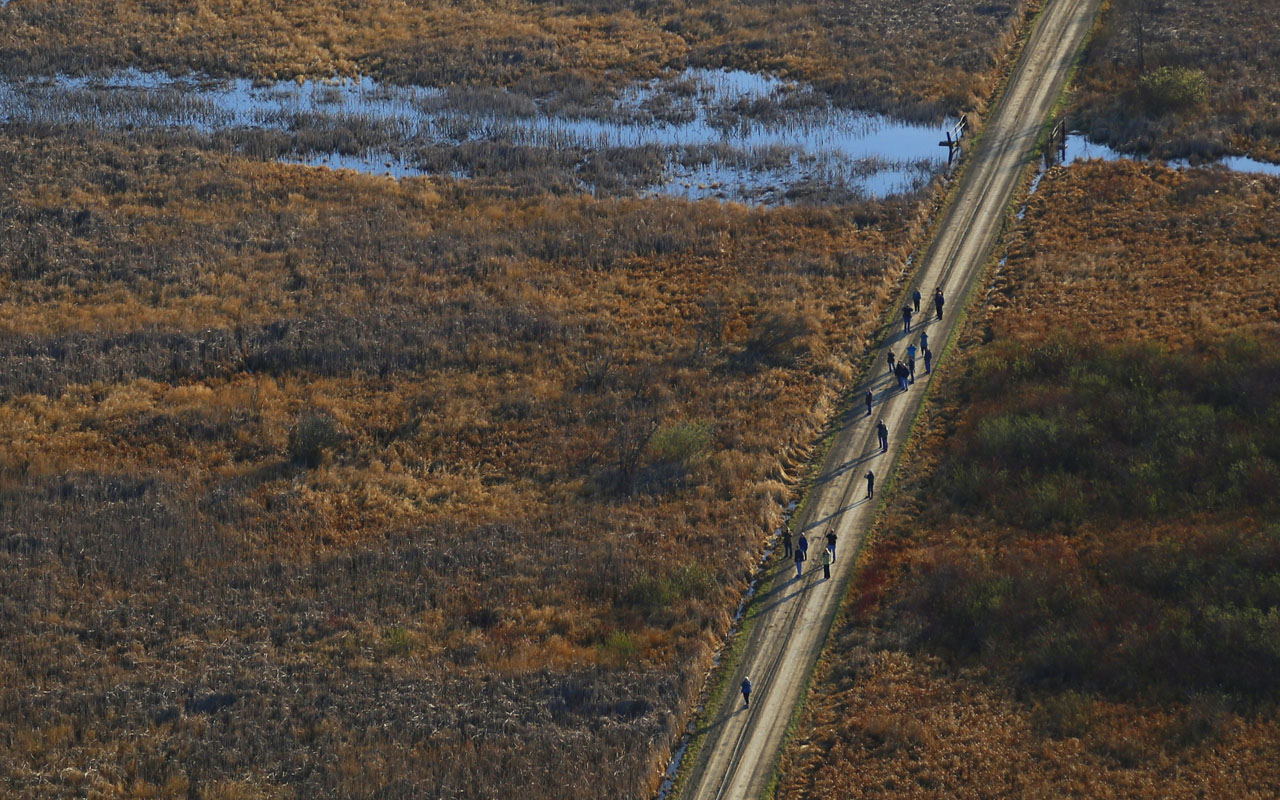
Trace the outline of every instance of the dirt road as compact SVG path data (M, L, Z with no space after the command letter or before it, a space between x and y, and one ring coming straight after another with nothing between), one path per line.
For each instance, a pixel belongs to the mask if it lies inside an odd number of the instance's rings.
M1076 52L1091 26L1100 0L1051 0L1034 27L1004 95L993 112L950 207L915 279L924 299L908 335L900 321L890 325L876 355L872 374L856 396L869 388L875 393L873 414L859 401L841 424L797 527L812 539L804 576L798 580L791 566L781 571L752 609L748 639L723 704L709 714L710 724L680 796L689 800L755 799L766 789L784 735L852 573L855 553L874 515L879 498L867 499L865 474L870 468L882 485L914 419L931 376L923 374L922 358L917 354L916 381L905 394L898 391L885 363L888 350L900 357L927 330L932 351L939 354L954 332L957 310L976 283L1043 122L1061 90ZM834 526L840 541L830 581L822 579L822 535ZM736 689L746 674L755 686L749 710ZM880 452L875 423L883 418L889 430L888 452ZM934 317L934 287L941 287L946 301L941 322Z

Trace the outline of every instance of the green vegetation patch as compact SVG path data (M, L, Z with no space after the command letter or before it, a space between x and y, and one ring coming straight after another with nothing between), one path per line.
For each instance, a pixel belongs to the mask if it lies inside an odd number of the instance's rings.
M911 571L899 609L920 623L920 644L957 658L990 657L1008 666L1023 686L1107 693L1116 696L1189 697L1201 692L1220 692L1246 699L1274 698L1280 656L1280 525L1256 531L1234 529L1190 530L1180 537L1146 541L1140 533L1118 533L1105 547L1081 552L1061 542L1026 541L997 555L964 546L939 552Z
M938 485L955 508L980 512L1002 522L1037 529L1073 529L1091 519L1158 519L1180 513L1248 507L1273 508L1280 485L1280 357L1254 340L1238 340L1189 354L1173 354L1153 344L1105 347L1058 339L1033 345L1012 344L990 348L980 357L972 381L973 403L990 413L976 414L951 442Z
M1152 344L1104 346L1059 339L1035 344L998 345L986 349L967 380L974 413L957 431L931 484L954 512L977 514L1039 534L998 544L950 543L920 555L908 569L894 610L911 620L919 645L963 661L978 658L1011 671L1021 686L1135 697L1182 697L1210 691L1248 700L1274 697L1280 662L1280 523L1259 523L1247 515L1274 520L1280 472L1280 356L1257 340L1235 340L1174 354Z

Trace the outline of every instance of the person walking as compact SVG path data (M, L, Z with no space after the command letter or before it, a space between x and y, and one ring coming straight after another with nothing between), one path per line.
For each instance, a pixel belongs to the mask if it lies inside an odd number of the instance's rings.
M741 692L744 698L744 708L749 708L749 701L752 687L749 676L745 676L741 683Z
M799 579L802 577L802 566L805 559L805 552L801 549L797 547L794 552L794 563L796 571L796 578Z
M909 382L913 385L915 377L915 356L910 356L907 361L907 365L909 373Z
M867 491L866 498L869 499L873 498L874 490L875 476L873 471L869 469L866 474L865 477L867 485Z
M893 351L888 351L887 356L887 360L890 373L893 374L895 369L895 357Z
M872 390L868 389L865 394L866 416L870 416L872 413L873 400L874 398Z
M830 552L824 549L823 554L823 560L822 560L824 572L824 580L828 580L831 576L830 569L832 562L832 558Z
M830 553L832 562L834 563L836 555L837 536L832 528L826 533L826 541L827 551Z
M923 354L926 375L931 372L931 364L933 356L932 351L925 347Z
M789 529L784 528L782 534L782 542L784 549L784 557L791 557L793 548L792 543L792 537Z
M912 295L913 305L915 313L919 313L922 299L922 295L918 288L914 288Z
M945 300L941 287L940 286L935 289L934 302L937 314L937 319L941 320L943 315L943 311Z
M878 441L881 448L881 452L887 452L888 446L888 429L882 418L877 424L877 429Z
M798 538L796 545L796 549L803 554L807 558L807 552L809 544L806 536L802 532Z
M904 306L902 310L902 316L904 328L904 333L909 333L912 314L912 310L910 306Z

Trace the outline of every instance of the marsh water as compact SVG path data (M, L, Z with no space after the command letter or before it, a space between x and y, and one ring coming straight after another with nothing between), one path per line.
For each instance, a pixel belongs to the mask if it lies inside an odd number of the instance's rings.
M1107 146L1089 141L1083 134L1069 134L1066 139L1066 156L1062 163L1069 164L1079 161L1094 159L1113 161L1125 159L1134 160L1147 160L1117 151ZM1194 166L1205 166L1220 165L1235 172L1280 175L1280 164L1272 164L1241 156L1228 156L1222 158L1194 165L1188 160L1179 159L1163 162L1172 167L1184 168Z
M503 90L389 86L368 78L257 83L246 79L224 81L127 70L106 78L59 77L0 83L0 118L5 122L80 125L116 130L181 129L204 135L260 130L289 138L271 145L282 160L400 177L442 173L462 177L491 177L543 162L561 162L587 192L621 187L639 193L721 198L773 204L835 190L843 197L881 197L920 188L946 167L946 150L937 144L950 120L928 127L834 107L813 88L746 72L689 69L665 78L639 83L608 96L534 98Z
M0 82L0 123L79 126L125 132L171 130L209 138L246 155L400 178L432 174L560 187L578 191L669 195L774 204L876 198L918 190L946 168L946 149L937 145L952 120L926 126L836 107L810 86L740 71L690 69L608 93L591 91L537 98L501 89L391 86L370 79L255 82L248 79L223 80L127 70L107 77L52 77ZM1066 163L1092 158L1115 159L1129 157L1074 134L1067 138ZM1280 166L1232 156L1218 162L1236 171L1280 174Z

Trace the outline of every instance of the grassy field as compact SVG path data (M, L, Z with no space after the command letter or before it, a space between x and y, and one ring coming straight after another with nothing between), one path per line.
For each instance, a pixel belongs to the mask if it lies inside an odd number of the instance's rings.
M1097 140L1122 150L1150 153L1160 157L1213 158L1227 153L1248 154L1273 162L1280 160L1280 22L1268 0L1113 0L1085 57L1072 113L1073 124Z
M776 526L793 471L828 415L905 260L922 213L916 198L834 209L755 210L727 204L526 196L439 180L399 181L261 163L179 148L26 138L3 140L0 420L0 581L3 585L0 784L15 794L189 790L197 796L487 796L515 784L549 797L639 796L647 793L768 532Z
M1092 162L1050 172L1011 233L1008 259L933 399L888 515L867 555L785 766L779 797L1098 797L1273 796L1280 788L1273 762L1280 746L1275 675L1280 666L1280 515L1276 498L1280 483L1280 335L1275 308L1279 182L1217 171L1173 171L1150 165Z
M396 83L499 86L538 96L553 92L586 99L630 81L688 65L767 72L812 83L840 103L922 120L981 106L995 84L997 63L1013 42L1035 0L994 3L920 2L888 5L868 1L811 3L665 2L427 2L312 0L287 4L238 0L95 3L81 0L15 0L0 11L0 61L11 74L76 73L129 68L272 78L366 74Z

